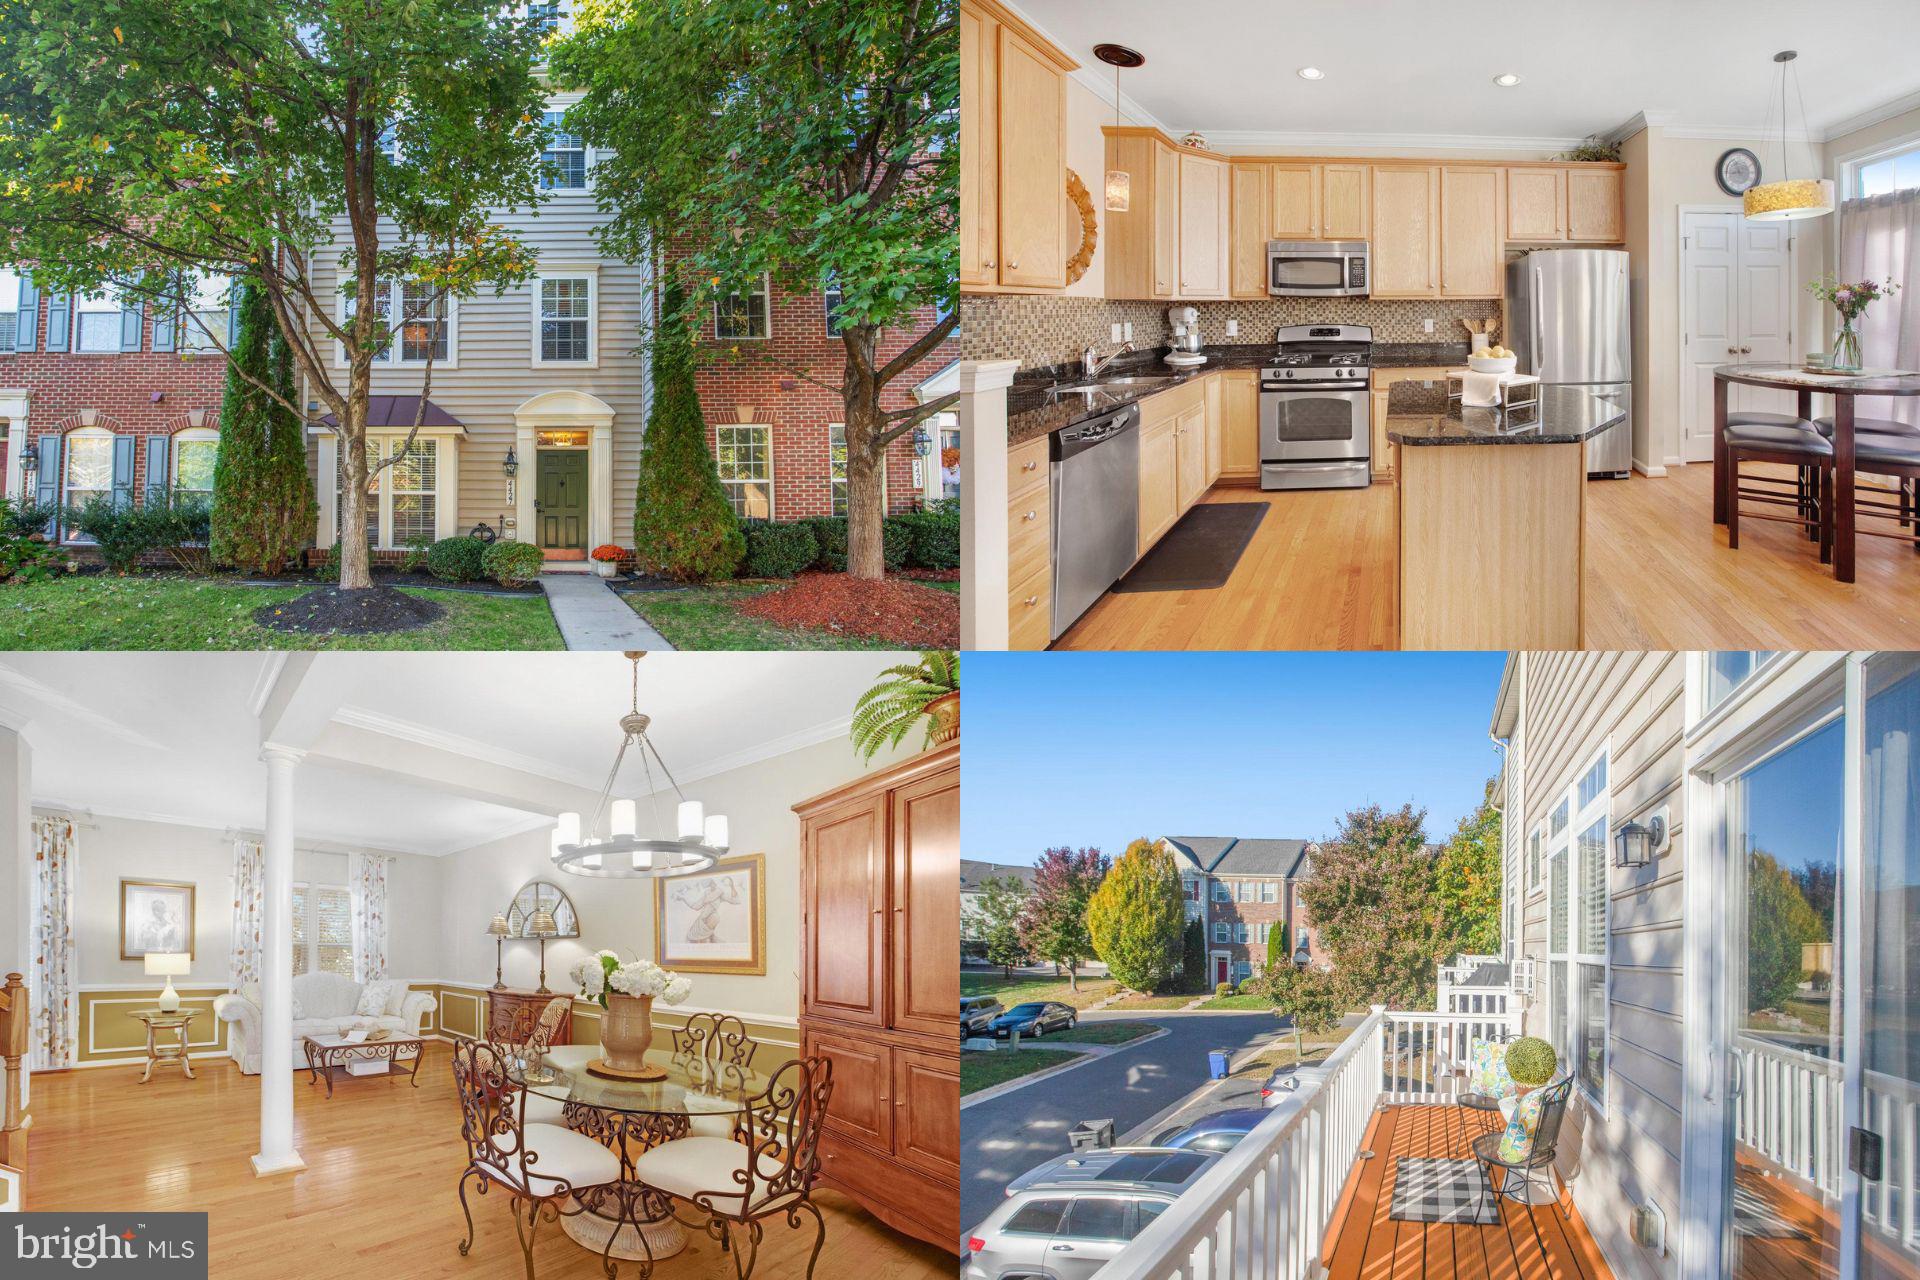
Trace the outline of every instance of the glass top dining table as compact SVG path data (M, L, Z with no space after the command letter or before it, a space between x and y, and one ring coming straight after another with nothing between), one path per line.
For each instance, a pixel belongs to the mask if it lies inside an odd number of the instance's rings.
M768 1087L768 1076L752 1069L695 1057L679 1056L666 1049L649 1050L645 1060L665 1071L665 1078L655 1081L625 1081L589 1074L587 1064L602 1053L598 1045L573 1045L553 1047L540 1061L552 1079L542 1079L537 1067L524 1063L508 1063L507 1077L531 1094L607 1112L663 1116L734 1115L750 1109Z

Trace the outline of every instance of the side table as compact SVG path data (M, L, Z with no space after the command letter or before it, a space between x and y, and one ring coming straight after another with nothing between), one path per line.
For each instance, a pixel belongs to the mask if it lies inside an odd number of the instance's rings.
M191 1022L199 1015L199 1009L183 1009L171 1013L155 1010L134 1011L131 1015L146 1025L146 1065L140 1083L150 1082L155 1065L177 1063L188 1079L195 1079L188 1054L189 1031ZM177 1044L163 1045L158 1042L157 1034L164 1031L176 1032Z

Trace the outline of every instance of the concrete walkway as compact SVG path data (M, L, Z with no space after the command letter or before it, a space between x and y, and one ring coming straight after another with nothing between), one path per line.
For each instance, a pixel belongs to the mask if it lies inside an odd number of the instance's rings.
M665 651L674 648L665 638L613 592L604 579L592 574L542 573L539 579L568 650L632 650Z

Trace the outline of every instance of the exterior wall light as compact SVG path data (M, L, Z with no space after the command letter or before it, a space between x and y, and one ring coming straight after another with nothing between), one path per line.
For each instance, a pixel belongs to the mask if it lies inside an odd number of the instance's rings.
M1647 866L1651 862L1654 851L1665 844L1666 824L1664 817L1654 814L1645 825L1631 820L1615 832L1616 866L1622 868L1635 868Z
M503 463L503 470L508 477L516 476L519 464L514 446L510 445Z

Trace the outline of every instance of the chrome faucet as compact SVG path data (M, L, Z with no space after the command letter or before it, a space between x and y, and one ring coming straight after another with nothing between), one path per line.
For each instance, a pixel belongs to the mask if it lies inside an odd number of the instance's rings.
M1135 350L1134 343L1130 340L1123 343L1116 351L1105 357L1099 357L1094 348L1090 346L1083 351L1081 359L1082 373L1083 378L1091 379L1096 377L1115 360L1121 355Z

